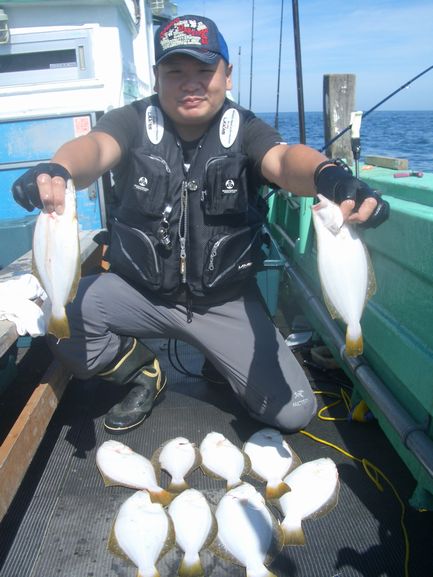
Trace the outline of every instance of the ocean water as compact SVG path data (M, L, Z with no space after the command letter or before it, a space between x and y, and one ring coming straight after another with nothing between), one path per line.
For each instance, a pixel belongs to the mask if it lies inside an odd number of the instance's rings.
M409 159L409 170L429 172L433 172L433 111L384 111L376 110L362 120L361 131L361 161L367 155L377 155ZM306 144L320 150L324 145L323 116L321 112L305 112ZM299 142L298 112L279 112L278 129L285 140L291 144ZM256 115L274 126L275 118L275 113L259 113Z

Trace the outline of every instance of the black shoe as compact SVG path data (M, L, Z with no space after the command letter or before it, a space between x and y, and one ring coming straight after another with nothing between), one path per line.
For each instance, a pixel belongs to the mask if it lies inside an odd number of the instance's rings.
M134 385L122 401L111 408L106 415L104 421L104 426L107 431L113 434L120 434L138 427L151 413L155 400L164 388L167 380L164 371L160 368L158 360L155 358L151 363L142 367L128 383Z

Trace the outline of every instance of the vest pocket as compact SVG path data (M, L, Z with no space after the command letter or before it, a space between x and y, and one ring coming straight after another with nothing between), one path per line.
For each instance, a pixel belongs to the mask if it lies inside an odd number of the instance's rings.
M258 260L263 238L262 225L244 228L234 233L220 234L212 238L208 243L205 250L204 268L203 275L203 284L208 289L212 289L235 282L241 281L252 276L256 271Z
M131 186L131 193L134 200L134 205L141 212L147 215L154 216L161 216L167 203L166 200L169 189L169 180L171 172L169 167L165 160L158 156L148 155L141 149L136 149L132 151L133 158L135 179Z
M247 157L237 152L236 154L214 157L207 161L205 171L205 189L203 195L204 210L207 215L212 216L227 214L237 214L246 212L248 205L248 193L246 169L247 169Z
M154 290L159 289L161 285L162 271L162 263L156 249L157 244L157 239L152 235L135 228L126 225L114 219L111 224L109 251L108 257L113 271L127 278L133 282Z

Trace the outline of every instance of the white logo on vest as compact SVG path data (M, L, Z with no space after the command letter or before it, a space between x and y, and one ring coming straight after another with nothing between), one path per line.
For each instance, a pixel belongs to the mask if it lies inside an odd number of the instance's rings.
M147 134L151 143L156 145L160 143L163 137L164 131L164 121L162 113L160 109L156 106L151 105L147 107L145 115L145 123Z
M235 181L231 179L230 179L225 182L225 188L221 191L225 194L232 194L237 193L237 188L235 188Z
M224 148L228 148L232 146L238 134L240 122L240 118L239 113L236 109L230 107L223 115L220 122L219 133L221 143Z
M146 177L143 176L139 178L138 183L133 185L136 190L139 190L143 192L149 192L149 188L147 188L148 180Z

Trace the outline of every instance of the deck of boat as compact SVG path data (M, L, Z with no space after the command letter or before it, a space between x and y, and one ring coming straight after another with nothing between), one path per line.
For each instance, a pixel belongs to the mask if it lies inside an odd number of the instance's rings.
M136 575L136 568L107 551L107 542L116 511L132 490L121 487L105 487L95 464L95 453L99 445L110 437L103 429L103 416L119 395L119 391L96 379L87 382L74 380L70 383L33 462L0 528L0 577L131 577ZM317 442L301 433L288 436L288 440L303 462L324 456L334 459L338 467L341 483L339 502L326 516L304 522L307 545L285 548L269 566L278 577L408 577L431 577L433 573L432 537L433 513L413 511L407 503L414 488L413 479L375 422L324 421L315 417L307 431L375 464L392 483L406 505L404 520L410 543L409 573L405 573L405 544L400 520L401 508L392 488L385 483L381 493L369 478L360 462L351 459L331 447ZM176 436L184 436L198 444L209 431L219 431L240 447L247 438L263 425L251 419L239 405L227 386L210 383L201 378L180 373L172 364L179 364L168 341L154 341L153 345L168 376L166 392L148 420L136 430L116 438L148 457L165 441ZM202 556L206 577L245 576L245 570L204 550ZM199 469L188 477L190 485L202 491L213 506L224 493L224 482L206 477ZM184 343L178 343L178 356L185 368L194 375L199 374L203 361L200 353ZM176 575L181 553L174 547L157 563L161 577ZM328 374L312 371L313 387L339 393L339 382L331 380L335 372ZM31 369L40 357L40 351L29 351L27 363ZM345 410L343 405L331 410L335 416L344 416ZM319 403L323 405L336 400L319 396ZM3 415L8 412L8 400L2 399ZM299 359L308 358L308 351L303 351ZM167 484L168 477L162 476L162 485ZM260 488L261 484L246 478Z

